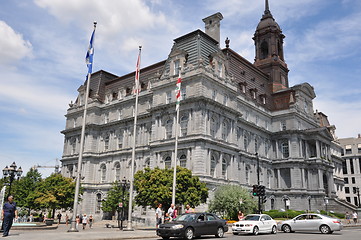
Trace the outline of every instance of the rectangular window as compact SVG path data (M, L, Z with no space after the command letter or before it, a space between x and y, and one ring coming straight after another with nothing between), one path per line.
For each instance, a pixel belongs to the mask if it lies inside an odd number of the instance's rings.
M349 183L347 176L345 179L344 177L344 183L347 184Z
M358 153L361 153L361 144L358 144Z
M171 90L170 92L169 90L166 94L166 102L167 104L171 102L172 98Z
M353 159L349 159L350 167L350 174L354 174L354 168Z
M354 205L358 206L358 198L356 197L354 197Z
M349 187L345 187L345 193L348 194L350 193L350 191Z
M356 194L357 190L356 191L356 187L351 188L353 189L353 193Z
M356 177L352 177L351 180L352 184L355 184L356 183L355 178Z
M342 165L343 167L343 174L347 174L347 168L346 161L343 161Z
M351 203L350 197L346 197L346 201L350 203Z

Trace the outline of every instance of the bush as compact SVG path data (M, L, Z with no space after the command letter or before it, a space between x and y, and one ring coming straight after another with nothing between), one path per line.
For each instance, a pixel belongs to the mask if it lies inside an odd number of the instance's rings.
M275 219L278 218L293 218L301 214L305 213L305 211L287 210L283 212L278 210L269 210L271 211L266 211L262 213L267 214L270 216Z

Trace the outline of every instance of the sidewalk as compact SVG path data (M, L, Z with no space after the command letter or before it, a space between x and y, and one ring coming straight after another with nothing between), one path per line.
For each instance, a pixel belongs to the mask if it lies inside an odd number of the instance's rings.
M67 232L71 225L60 224L58 228L54 229L25 230L21 229L22 230L10 229L10 235L6 238L2 238L5 239L28 240L80 240L84 239L89 240L107 240L130 239L136 239L157 238L155 228L143 229L136 229L133 231L122 231L117 228L106 228L104 222L100 222L93 224L92 230L87 227L84 231L80 225L79 232Z

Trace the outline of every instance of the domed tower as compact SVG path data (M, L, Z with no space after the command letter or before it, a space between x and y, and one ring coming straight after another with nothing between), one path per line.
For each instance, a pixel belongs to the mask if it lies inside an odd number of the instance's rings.
M288 80L288 69L284 59L283 46L283 40L285 37L282 33L281 29L273 17L269 9L269 5L268 0L265 0L265 10L263 15L258 25L253 38L255 45L256 52L255 61L254 65L270 76L270 80L272 81L272 88L273 92L277 92L279 90L284 89L289 87Z

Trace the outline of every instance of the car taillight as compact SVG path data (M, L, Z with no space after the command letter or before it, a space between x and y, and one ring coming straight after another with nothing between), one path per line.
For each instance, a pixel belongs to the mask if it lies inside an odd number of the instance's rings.
M338 221L333 221L333 223L341 224L340 223L342 222Z

